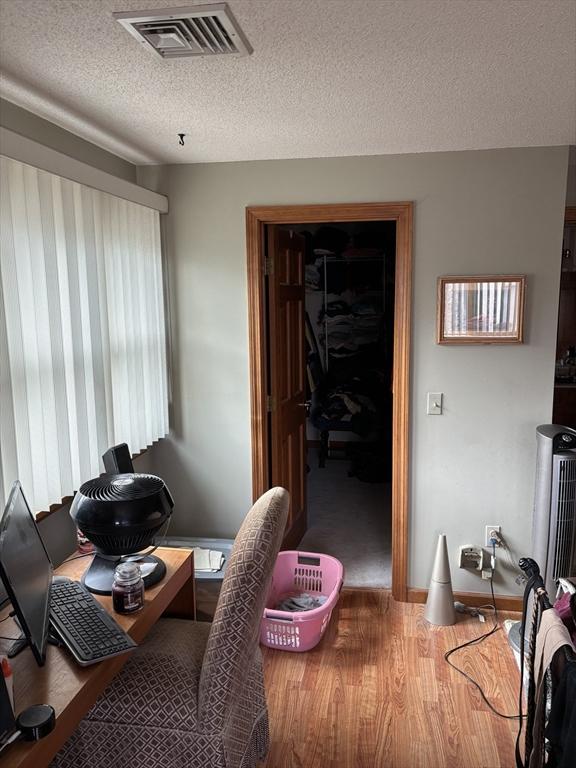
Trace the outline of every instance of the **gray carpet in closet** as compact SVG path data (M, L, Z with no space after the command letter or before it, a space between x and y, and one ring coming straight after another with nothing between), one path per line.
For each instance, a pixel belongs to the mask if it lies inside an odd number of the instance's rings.
M327 459L325 469L318 468L315 453L309 456L310 468L308 475L308 530L297 549L328 554L340 559L345 569L345 585L353 587L391 587L391 511L389 483L367 483L347 475L349 464L347 460Z

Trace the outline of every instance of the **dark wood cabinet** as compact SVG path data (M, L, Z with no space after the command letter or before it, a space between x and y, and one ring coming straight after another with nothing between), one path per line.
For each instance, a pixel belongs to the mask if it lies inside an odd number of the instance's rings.
M554 390L553 423L556 424L569 427L576 429L576 384L572 385L557 385Z
M561 273L558 324L557 349L557 360L564 356L569 348L576 346L576 271L565 271Z
M576 347L576 208L567 208L563 242L563 269L561 273L559 303L557 344L556 355L556 372L553 408L553 423L576 429L576 357L573 353ZM564 269L564 262L569 266Z

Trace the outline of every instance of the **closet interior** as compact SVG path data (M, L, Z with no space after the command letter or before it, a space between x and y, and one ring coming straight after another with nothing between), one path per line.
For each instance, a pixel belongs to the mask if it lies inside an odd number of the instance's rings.
M391 472L392 450L392 382L396 231L394 221L319 224L291 227L306 239L306 348L309 410L307 424L308 458L307 487L308 529L298 549L332 554L344 563L347 586L391 586Z

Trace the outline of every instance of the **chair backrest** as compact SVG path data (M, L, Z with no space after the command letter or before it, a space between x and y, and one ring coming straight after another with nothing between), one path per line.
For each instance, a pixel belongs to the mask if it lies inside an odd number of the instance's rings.
M266 598L287 518L290 494L284 488L273 488L259 498L248 513L236 537L226 570L205 652L200 679L198 708L199 726L209 730L222 728L234 701L242 694L253 659L258 647L260 625Z

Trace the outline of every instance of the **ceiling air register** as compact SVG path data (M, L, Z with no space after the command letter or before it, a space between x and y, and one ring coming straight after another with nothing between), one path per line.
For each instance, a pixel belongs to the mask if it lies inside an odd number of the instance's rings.
M172 8L165 8L157 11L151 10L114 13L114 17L128 32L148 49L153 50L163 58L175 58L220 55L245 56L252 53L252 49L226 3Z

